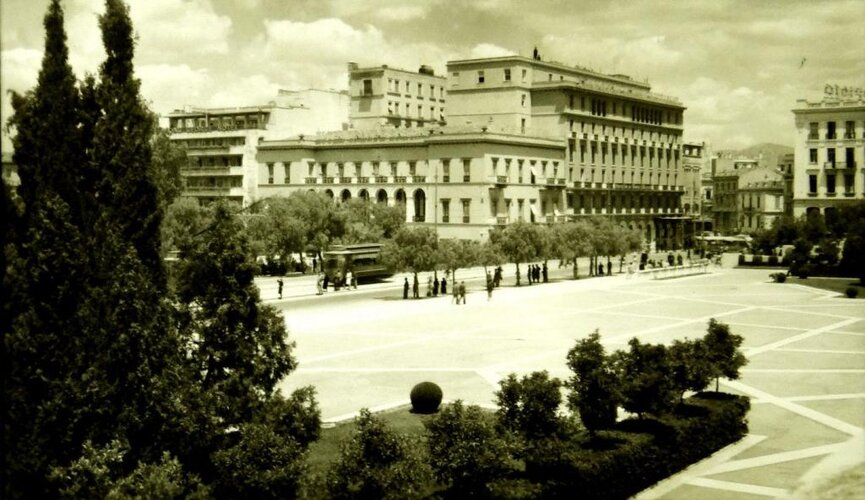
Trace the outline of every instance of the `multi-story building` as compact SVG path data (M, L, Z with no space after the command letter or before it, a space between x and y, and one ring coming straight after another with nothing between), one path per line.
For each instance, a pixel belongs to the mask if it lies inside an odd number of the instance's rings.
M794 113L796 126L793 192L793 215L797 217L806 213L825 213L841 206L862 200L865 195L865 170L862 165L865 160L865 105L863 89L838 88L827 84L825 97L816 103L798 99Z
M478 127L445 127L433 129L401 129L385 128L325 133L310 137L261 142L258 149L259 178L268 180L258 186L260 197L285 196L299 190L311 190L325 193L339 203L354 197L392 205L404 203L408 223L433 226L443 238L485 239L491 228L520 220L541 223L564 222L573 211L566 206L563 194L567 177L564 140L488 131Z
M714 227L714 231L723 234L733 234L738 232L738 180L740 173L738 170L728 169L730 170L717 170L712 180L714 190L712 208Z
M671 248L683 244L682 195L685 189L681 152L684 108L678 100L652 92L650 85L623 75L607 75L577 67L518 56L451 61L447 65L448 124L469 125L518 134L545 135L563 138L566 146L564 195L576 214L606 213L624 225L642 230L649 241L657 241L659 246Z
M387 126L396 127L421 127L443 124L445 120L445 78L434 74L433 70L428 66L421 66L418 73L384 66L361 68L355 63L348 63L350 106L349 118L352 128L365 129Z
M794 177L795 153L788 153L781 156L778 160L778 171L783 175L784 181L784 215L789 216L793 215L792 207L793 205L793 189Z
M775 220L784 214L784 198L785 178L783 173L774 168L760 167L742 171L738 177L738 201L737 216L738 224L736 229L740 232L750 233L760 229L769 229Z
M181 171L185 185L183 195L198 198L202 203L225 198L246 205L257 198L259 166L255 156L260 140L346 128L348 116L348 93L310 89L299 91L280 90L275 100L267 104L259 106L216 108L188 108L170 113L167 117L172 140L186 148L188 163Z

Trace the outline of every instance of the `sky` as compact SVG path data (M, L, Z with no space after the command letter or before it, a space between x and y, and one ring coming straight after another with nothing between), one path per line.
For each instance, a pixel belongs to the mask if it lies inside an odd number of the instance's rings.
M386 65L415 71L423 63L444 74L447 60L514 54L530 56L536 46L543 58L607 73L623 73L650 83L654 92L677 97L685 106L685 140L709 141L715 149L737 149L764 142L792 145L794 136L793 108L797 99L819 100L827 83L865 88L865 0L691 0L687 1L495 0L128 0L137 39L135 65L144 98L161 115L184 106L224 106L261 104L273 99L279 89L347 89L347 62L368 66ZM4 125L10 114L9 91L23 92L34 86L41 62L44 34L42 22L49 0L2 0L0 7L0 82ZM103 0L64 0L71 64L78 77L97 72L104 55L97 20L104 7ZM4 126L3 151L10 145Z

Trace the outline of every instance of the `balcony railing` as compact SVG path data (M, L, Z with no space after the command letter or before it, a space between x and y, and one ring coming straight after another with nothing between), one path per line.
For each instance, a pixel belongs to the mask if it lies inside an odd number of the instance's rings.
M324 180L324 184L334 184L335 178L333 177L325 177Z
M819 135L815 133L809 133L808 138L808 140L817 140L819 139Z
M500 225L504 225L508 224L508 217L506 216L497 216L496 219L496 224Z
M469 223L470 221L470 217L468 216L463 216L462 218L462 222L465 223Z
M826 195L828 197L835 197L837 196L837 192L833 192L835 191L831 192L827 192Z
M851 190L848 190L844 192L844 196L847 197L853 197L855 194L855 192Z
M443 175L442 180L443 183L449 183L450 181L450 176L448 175Z
M847 168L847 162L836 162L835 168L840 169Z
M445 223L449 223L449 219L450 219L448 215L443 215L442 218L442 222Z
M546 223L547 223L551 224L555 222L555 215L546 215L545 218Z
M463 178L463 182L467 182L465 183L471 182L471 176L469 175L464 175Z
M397 183L402 184L406 183L406 179L408 179L404 176L395 176L394 178L394 182Z
M425 220L425 215L417 215L413 216L413 222L424 222Z
M305 184L316 184L317 182L317 177L306 177L304 180Z
M376 183L376 177L372 176L370 177L368 177L367 181L368 183L372 184Z
M388 181L388 177L386 176L376 176L375 178L377 183L387 183Z
M499 184L507 184L508 182L508 176L504 175L498 175L500 176L496 176L496 183Z
M836 162L832 161L828 161L830 162L824 162L824 168L827 169L832 169L836 168Z

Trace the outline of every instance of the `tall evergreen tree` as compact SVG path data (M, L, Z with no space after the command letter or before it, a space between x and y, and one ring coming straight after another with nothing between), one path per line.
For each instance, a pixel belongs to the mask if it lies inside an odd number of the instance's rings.
M133 30L127 6L120 0L105 0L106 10L99 21L107 57L100 69L100 81L96 93L96 100L102 110L94 130L92 160L102 173L98 194L99 201L113 221L119 225L123 239L132 243L140 259L164 289L164 270L160 255L159 233L162 211L159 201L159 191L154 179L151 141L154 123L139 93L140 83L134 76L133 62L134 50Z

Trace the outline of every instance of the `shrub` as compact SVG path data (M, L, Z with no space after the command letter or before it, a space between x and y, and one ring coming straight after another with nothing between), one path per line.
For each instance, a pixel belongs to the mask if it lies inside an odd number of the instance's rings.
M437 414L424 422L428 435L429 456L436 478L454 492L464 496L486 496L490 493L488 483L505 478L516 470L518 464L513 458L514 444L506 435L500 436L496 431L494 416L475 405L466 407L458 400L446 406Z
M629 412L638 414L641 418L646 413L659 414L664 412L671 407L677 396L670 375L671 369L665 346L660 344L643 344L636 338L632 338L629 342L629 351L618 351L613 355L614 363L621 384L622 406Z
M738 265L741 266L745 265L746 263L745 259L745 255L740 253L738 257Z
M753 265L757 266L762 265L763 261L762 255L753 255L752 261L752 265Z
M846 288L845 293L848 298L856 298L858 295L858 289L854 287L850 287Z
M441 388L437 384L430 382L421 382L413 387L410 394L410 398L413 412L425 414L435 413L438 409L441 403L443 395Z
M768 265L773 266L777 266L778 264L778 257L775 255L770 255L768 258Z
M574 374L566 384L570 391L568 395L568 405L571 410L579 413L582 423L593 435L599 430L613 426L616 421L618 404L620 399L620 385L611 365L610 359L605 353L604 348L599 340L599 334L596 329L588 338L578 341L567 355L567 366Z
M811 273L812 268L810 264L801 264L796 270L795 274L801 279L807 279Z
M787 280L786 279L787 276L785 272L778 272L770 274L770 276L774 282L779 283L783 283Z
M561 403L560 381L555 378L550 378L546 371L532 373L518 380L513 373L500 382L501 389L496 392L497 403L499 407L497 413L500 423L505 429L519 433L530 439L553 435L560 429L560 422L558 410Z
M747 432L746 416L750 406L747 398L733 395L700 393L688 399L681 412L660 419L628 420L617 425L618 430L605 432L608 443L607 450L597 451L597 442L551 441L543 452L534 454L526 460L526 474L529 480L543 486L543 493L537 498L574 498L574 492L579 492L579 497L587 499L629 498L642 490L739 439ZM637 432L623 432L624 428L637 430Z
M329 498L338 499L374 498L379 499L398 499L423 498L432 478L431 470L425 459L417 451L424 449L418 443L394 432L380 419L372 415L367 409L362 409L357 420L357 430L348 443L343 445L339 458L327 473L327 490Z
M719 378L723 376L731 380L739 379L739 369L749 362L739 349L744 339L739 335L732 334L727 324L719 322L712 317L709 322L706 334L703 339L707 350L711 376L716 379L716 392L718 388Z

